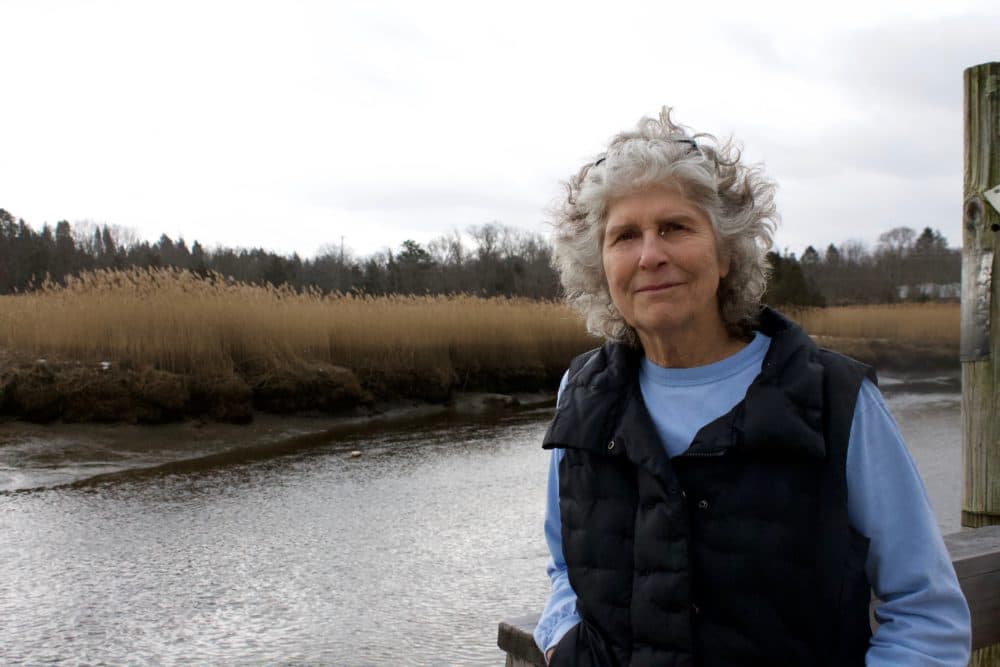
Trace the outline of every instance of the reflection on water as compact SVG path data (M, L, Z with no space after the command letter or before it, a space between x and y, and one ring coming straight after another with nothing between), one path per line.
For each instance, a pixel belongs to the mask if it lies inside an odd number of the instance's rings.
M946 534L960 530L962 489L963 483L961 427L961 392L960 377L946 376L904 381L894 378L884 378L880 381L890 410L897 421L912 456L922 476L942 532Z
M288 437L277 446L264 434L251 435L238 452L210 437L183 443L137 443L130 449L93 435L83 445L60 430L54 447L23 437L0 447L0 478L8 488L47 486L109 472L82 484L0 496L0 558L6 574L0 581L0 661L4 663L152 663L496 665L503 659L495 645L498 620L538 612L547 593L546 554L541 527L547 455L538 448L548 415L543 412L474 423L438 423L367 434ZM959 393L948 387L917 394L890 380L886 385L889 404L901 424L944 529L957 530L961 485ZM71 463L81 452L88 454L82 465ZM147 472L128 472L136 467L158 466ZM171 463L178 455L196 462ZM44 430L35 429L31 438L44 438Z

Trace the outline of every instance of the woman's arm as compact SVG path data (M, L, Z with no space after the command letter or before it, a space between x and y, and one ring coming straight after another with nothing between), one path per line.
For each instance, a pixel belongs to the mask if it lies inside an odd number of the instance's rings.
M867 667L883 667L891 665L964 666L969 660L971 636L969 612L918 471L905 446L898 428L877 388L866 379L861 388L855 409L847 458L848 510L852 526L871 540L866 567L867 576L882 603L875 612L880 627L873 637L866 658Z
M551 557L546 570L551 582L551 593L537 624L533 635L536 643L548 659L550 651L568 631L580 621L576 608L576 594L569 583L567 567L563 555L561 533L561 522L559 508L559 485L558 470L563 451L558 449L552 451L549 470L544 527L544 533Z

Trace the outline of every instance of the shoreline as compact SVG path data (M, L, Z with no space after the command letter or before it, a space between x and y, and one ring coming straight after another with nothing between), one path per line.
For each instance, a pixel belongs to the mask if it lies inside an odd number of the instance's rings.
M248 425L260 414L333 419L347 423L375 420L404 408L430 413L454 410L473 413L493 408L520 406L517 395L554 394L564 369L529 366L494 369L470 369L463 373L428 370L357 371L321 362L298 361L278 368L252 369L207 375L185 375L148 367L138 368L127 362L87 362L39 359L32 362L21 360L0 366L0 423L13 420L37 423L108 423L156 425L188 421Z
M517 394L554 394L565 368L534 366L467 369L463 372L403 370L388 371L354 370L329 364L300 361L277 369L235 371L229 374L183 375L148 367L138 368L127 362L87 362L40 359L32 361L5 359L0 367L0 422L21 421L36 423L100 423L155 425L187 422L247 425L259 420L259 415L329 419L346 424L377 421L387 414L396 415L402 405L430 415L455 410L463 414L498 408L516 408L520 403ZM840 352L875 367L876 371L902 374L959 371L957 345L916 343L882 339L813 336L818 345Z
M358 440L381 439L388 433L423 431L471 421L496 421L545 412L555 404L555 393L528 393L508 395L481 393L456 393L450 405L434 405L417 401L397 401L376 406L372 415L359 417L312 414L281 415L259 412L249 424L187 420L154 426L134 423L86 423L54 422L41 424L18 420L0 422L0 495L64 488L80 488L153 476L199 472L287 455L339 441L334 453L350 460L367 454L364 447L358 448Z
M813 339L817 345L845 355L871 366L879 373L885 372L907 374L934 372L960 371L959 348L958 343L921 343L880 338L867 338L814 335Z

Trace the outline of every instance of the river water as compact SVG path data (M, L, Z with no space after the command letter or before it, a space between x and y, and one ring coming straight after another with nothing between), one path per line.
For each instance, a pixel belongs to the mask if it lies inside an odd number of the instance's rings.
M160 428L0 425L0 544L0 664L184 664L499 665L504 659L495 642L498 620L539 612L547 593L546 554L541 528L547 456L538 446L551 410L541 409L512 415L413 422L379 429L302 435L316 426L286 420L240 429L182 427ZM890 408L902 426L944 532L957 531L961 489L960 394L954 378L929 378L910 383L889 378L883 382Z

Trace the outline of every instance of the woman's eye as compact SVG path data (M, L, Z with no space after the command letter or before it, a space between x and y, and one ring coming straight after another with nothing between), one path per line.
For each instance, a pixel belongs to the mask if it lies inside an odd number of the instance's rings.
M620 241L629 240L635 238L636 234L634 230L623 230L617 234L615 240Z
M659 232L661 236L673 231L683 229L683 225L679 223L666 223L661 226Z

